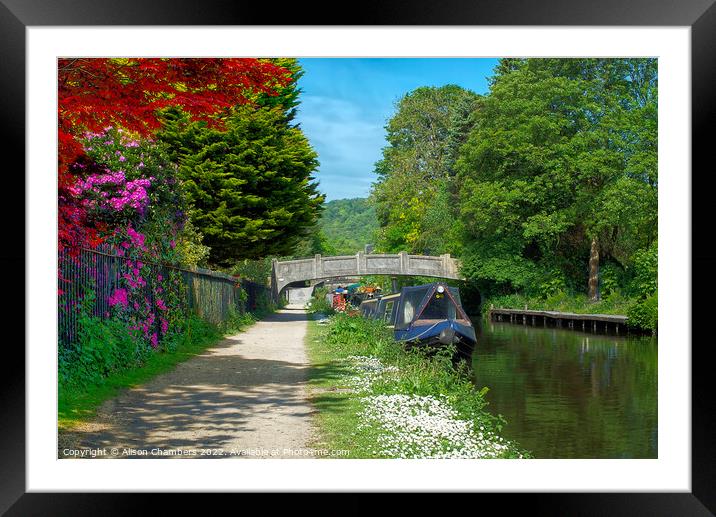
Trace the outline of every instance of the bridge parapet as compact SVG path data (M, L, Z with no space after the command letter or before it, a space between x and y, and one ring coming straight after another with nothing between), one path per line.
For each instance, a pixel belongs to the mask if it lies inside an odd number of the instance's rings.
M272 271L272 282L274 294L277 300L283 289L288 285L295 282L346 276L381 275L402 276L422 276L455 279L464 279L459 273L459 262L448 254L437 256L409 255L404 252L396 254L367 254L359 252L355 255L333 256L326 256L316 255L312 258L283 261L273 260Z

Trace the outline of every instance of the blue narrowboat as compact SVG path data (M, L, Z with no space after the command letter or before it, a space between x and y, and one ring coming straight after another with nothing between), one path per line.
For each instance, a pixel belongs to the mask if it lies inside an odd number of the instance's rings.
M435 282L425 285L405 287L398 293L383 296L377 299L363 301L359 307L363 316L384 321L394 332L396 340L410 345L433 346L443 346L453 344L460 350L471 350L476 345L476 335L472 324L462 307L458 289L441 282Z

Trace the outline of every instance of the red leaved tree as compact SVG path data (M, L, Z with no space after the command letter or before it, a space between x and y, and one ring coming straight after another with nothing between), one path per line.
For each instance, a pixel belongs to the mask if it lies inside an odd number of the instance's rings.
M88 226L84 210L76 197L77 177L70 172L70 165L82 157L83 149L79 140L85 132L99 132L108 126L121 127L147 137L161 125L157 110L171 106L178 106L195 118L220 124L220 114L233 106L250 102L261 94L274 95L292 79L289 71L268 61L249 58L72 58L58 60L58 194L59 208L58 239L59 249L96 245L101 239L101 228Z

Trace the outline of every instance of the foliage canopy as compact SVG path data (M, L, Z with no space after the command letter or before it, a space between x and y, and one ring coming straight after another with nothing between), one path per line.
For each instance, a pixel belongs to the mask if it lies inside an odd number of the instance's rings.
M605 296L620 292L643 299L656 293L656 261L658 190L657 145L658 77L656 59L503 59L496 65L488 94L480 96L453 85L419 88L402 97L386 127L387 145L376 168L379 178L370 195L380 223L379 246L384 250L431 254L448 252L462 258L464 275L486 296L519 293L546 298L560 291L584 293L597 300L600 289Z
M179 176L183 181L191 208L191 222L204 236L204 243L211 248L209 262L214 265L225 266L241 259L290 254L307 229L315 224L324 197L319 194L311 176L317 165L317 156L300 130L288 124L283 108L237 106L225 120L225 129L212 128L203 122L191 121L185 114L176 111L167 115L165 126L160 136L174 152L173 157L179 164Z

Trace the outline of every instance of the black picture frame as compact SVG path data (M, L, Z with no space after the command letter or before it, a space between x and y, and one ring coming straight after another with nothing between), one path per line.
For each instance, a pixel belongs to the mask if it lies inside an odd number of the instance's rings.
M532 513L559 515L709 515L716 511L716 450L714 446L716 404L711 386L711 344L704 333L700 340L696 329L703 330L711 315L708 293L714 292L713 272L716 256L709 243L713 230L710 196L714 185L708 135L716 113L716 11L715 0L612 0L597 2L590 0L496 0L464 2L455 0L367 1L350 6L319 2L298 4L292 9L279 9L267 3L224 0L124 0L116 2L93 0L0 0L0 101L3 156L19 158L13 170L24 170L25 124L25 31L28 26L177 25L488 25L509 26L545 25L560 26L682 26L691 28L692 113L692 171L692 201L692 279L698 279L698 289L692 289L692 300L681 301L692 305L692 332L692 489L691 493L527 494L480 494L480 498L495 498L499 504L524 504ZM5 310L6 336L16 327L19 332L3 353L2 368L0 466L0 510L10 515L83 515L97 512L125 514L147 508L141 498L107 494L51 494L25 493L25 416L24 352L18 344L25 334L17 322L24 320L24 279L18 274L6 274L4 283L10 307ZM24 213L24 178L18 174L4 176L6 199L0 204L3 216L5 245L0 248L0 259L4 272L25 271L25 278L33 272L25 270L25 225L18 223L18 212ZM162 497L165 513L184 502L178 497ZM690 343L666 343L662 345L688 347Z

